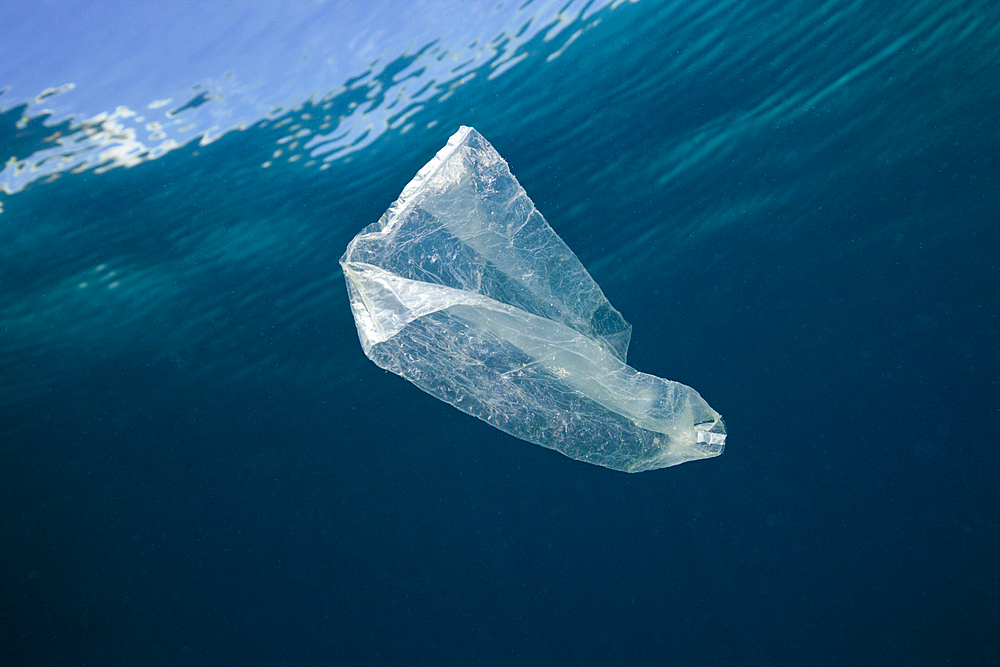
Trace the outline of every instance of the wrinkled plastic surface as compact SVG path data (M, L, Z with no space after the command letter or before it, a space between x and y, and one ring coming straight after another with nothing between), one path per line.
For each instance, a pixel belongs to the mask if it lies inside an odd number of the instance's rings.
M365 228L351 242L341 260L361 344L367 356L379 366L406 378L426 392L518 438L557 450L572 458L618 470L637 472L720 455L725 445L725 428L721 417L690 387L633 370L625 363L631 327L612 306L576 256L544 220L494 148L474 128L462 127L430 162L422 168L378 222Z

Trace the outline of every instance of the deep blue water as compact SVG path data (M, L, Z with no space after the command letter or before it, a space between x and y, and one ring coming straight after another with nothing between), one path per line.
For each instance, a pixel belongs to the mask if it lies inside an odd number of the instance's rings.
M731 2L683 5L642 0L577 17L552 41L541 31L519 44L509 70L474 61L444 86L433 45L385 58L292 107L161 153L138 151L127 168L99 151L62 169L56 160L15 169L86 125L0 96L0 156L6 164L0 230L0 662L13 665L424 664L888 665L995 664L1000 660L998 437L1000 188L1000 11L994 3ZM473 125L496 147L537 206L634 328L628 362L635 368L693 386L725 417L729 435L722 457L633 476L591 466L497 432L372 365L361 352L337 260L356 231L376 220L460 124ZM306 138L350 122L349 140L314 154ZM201 120L228 102L192 93Z

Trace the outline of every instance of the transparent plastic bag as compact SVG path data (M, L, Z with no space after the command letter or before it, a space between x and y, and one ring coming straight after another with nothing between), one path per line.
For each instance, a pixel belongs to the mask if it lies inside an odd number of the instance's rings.
M378 222L365 228L351 241L341 261L358 332L365 354L379 366L407 379L431 395L518 438L556 450L572 458L618 470L638 472L720 455L725 445L725 427L721 417L690 387L633 370L625 362L631 327L612 306L576 256L547 224L493 147L474 128L462 127L427 165L422 168Z

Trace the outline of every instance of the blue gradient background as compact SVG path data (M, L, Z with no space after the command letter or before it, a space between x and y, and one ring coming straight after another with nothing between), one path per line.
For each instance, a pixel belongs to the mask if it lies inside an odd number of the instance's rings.
M7 664L281 665L332 664L817 665L992 664L1000 660L998 584L998 277L1000 10L990 2L642 2L633 3L253 3L106 3L4 3L0 109L0 586L0 662ZM460 124L474 125L499 151L535 203L633 327L630 365L695 387L727 419L728 447L721 458L633 476L589 466L493 430L373 366L360 350L337 261L353 234L377 218Z

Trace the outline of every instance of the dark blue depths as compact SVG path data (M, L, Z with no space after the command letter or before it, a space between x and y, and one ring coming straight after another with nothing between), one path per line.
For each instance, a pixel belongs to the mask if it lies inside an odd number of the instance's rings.
M0 650L5 664L767 664L992 664L998 661L996 396L1000 349L997 313L998 99L994 85L1000 64L984 27L998 24L995 8L886 7L883 14L844 2L836 13L802 4L791 13L678 14L665 3L643 3L613 11L557 59L536 39L519 65L493 80L482 75L416 113L412 130L389 130L370 146L322 170L271 158L282 133L271 120L127 169L66 175L2 198L0 469ZM337 261L351 236L378 217L460 123L475 126L498 149L535 203L634 327L630 365L693 386L726 417L730 440L721 458L630 476L583 464L511 438L438 402L365 360L358 343ZM26 141L13 113L0 117L0 146ZM314 108L287 114L300 123Z

